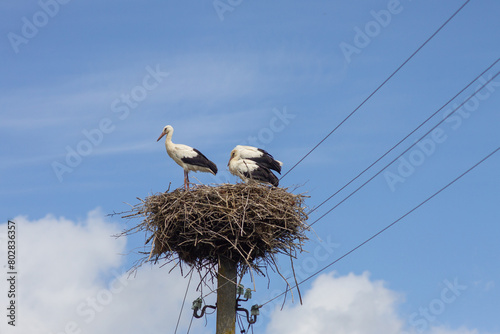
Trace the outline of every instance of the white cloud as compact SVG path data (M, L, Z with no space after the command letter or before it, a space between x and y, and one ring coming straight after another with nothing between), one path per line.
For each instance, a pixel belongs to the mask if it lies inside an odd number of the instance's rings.
M304 296L302 305L296 305L285 307L281 312L278 306L271 316L271 320L267 328L267 333L280 334L280 333L295 334L335 333L340 334L414 334L418 333L431 334L479 334L478 330L470 330L465 328L453 329L442 327L431 327L429 331L423 332L406 324L406 320L399 315L397 309L398 305L402 300L402 296L396 292L389 289L385 286L383 281L371 281L368 273L366 272L361 275L350 274L345 276L336 276L335 273L323 274L314 281L311 288Z
M321 275L315 280L311 288L304 297L304 305L288 307L282 311L277 310L272 316L271 322L268 328L268 333L292 333L296 334L327 333L334 332L339 334L356 333L400 333L403 323L395 312L394 306L400 298L398 294L384 287L382 281L370 282L368 272L360 276L352 274L341 277L336 277L332 274Z
M135 277L130 277L122 270L126 242L125 238L115 239L112 235L121 231L120 226L105 220L100 210L93 210L79 223L60 217L49 215L41 219L31 221L26 217L21 216L13 219L17 225L18 261L17 303L18 307L16 328L8 326L5 320L0 323L0 333L44 333L102 333L173 332L177 319L187 283L177 272L168 273L169 268L162 268L146 266L140 268ZM181 325L184 332L190 319L189 308L191 301L197 297L194 288L197 283L194 276ZM4 223L0 228L0 244L5 245L7 228ZM6 288L2 280L2 296L1 305L7 305ZM204 328L195 328L204 324L203 320L193 324L193 329L198 332ZM0 257L6 258L6 247L1 246Z

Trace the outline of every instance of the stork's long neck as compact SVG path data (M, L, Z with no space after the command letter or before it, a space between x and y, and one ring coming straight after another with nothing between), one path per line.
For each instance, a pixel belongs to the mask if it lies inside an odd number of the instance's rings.
M165 145L167 152L169 152L173 149L174 143L173 145L172 139L173 131L168 131L170 132L166 135L165 144Z

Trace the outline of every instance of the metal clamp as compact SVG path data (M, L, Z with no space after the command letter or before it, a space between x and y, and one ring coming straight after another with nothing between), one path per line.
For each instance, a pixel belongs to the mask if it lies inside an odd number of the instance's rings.
M207 308L216 309L216 306L208 305L203 306L203 309L201 306L203 301L202 298L197 298L193 303L192 307L193 311L193 315L195 318L199 318L203 317L205 313ZM201 312L199 315L198 312L200 309L201 308Z
M244 312L246 315L247 321L249 324L253 324L256 323L257 319L257 317L259 314L259 306L256 304L251 307L251 311L249 312L247 309L238 307L238 308L235 310Z
M240 307L240 302L244 302L249 300L252 296L252 292L250 288L247 288L245 291L243 285L239 285L237 289L237 293L238 295L236 301L236 312L240 311L245 313L247 320L249 324L253 324L257 321L257 317L259 314L259 307L257 304L252 306L250 313L247 309ZM243 298L241 298L241 295L243 295Z

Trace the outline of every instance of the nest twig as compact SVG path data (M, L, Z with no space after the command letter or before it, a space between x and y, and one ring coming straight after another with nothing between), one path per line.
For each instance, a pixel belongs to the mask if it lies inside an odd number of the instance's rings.
M146 244L151 243L151 249L140 262L152 261L155 263L163 259L167 264L173 262L175 267L184 263L199 271L207 270L212 278L216 277L216 270L219 255L227 257L238 263L238 274L242 276L251 269L262 275L268 267L279 272L275 260L276 254L283 254L294 259L307 239L305 233L308 229L304 203L305 195L288 193L287 189L251 183L249 184L225 184L217 186L200 186L188 191L180 189L152 195L136 204L130 211L124 213L123 218L143 218L142 222L135 227L123 232L123 236L145 230L147 237Z

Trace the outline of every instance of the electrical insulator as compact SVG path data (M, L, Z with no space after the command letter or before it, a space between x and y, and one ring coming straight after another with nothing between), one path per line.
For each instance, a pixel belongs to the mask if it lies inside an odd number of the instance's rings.
M197 298L197 299L193 301L192 309L195 310L195 311L200 309L202 305L202 300L201 298Z
M245 292L244 297L246 299L251 299L252 297L252 293L250 288L247 288Z
M260 314L259 311L259 306L256 304L257 305L253 305L251 308L251 316L256 316Z
M243 295L244 293L244 286L240 284L239 284L237 288L237 295Z

